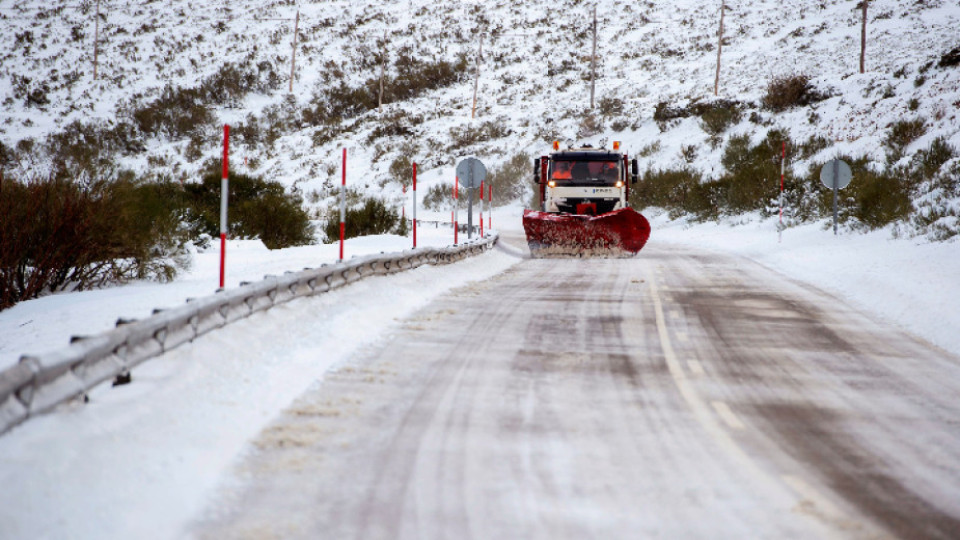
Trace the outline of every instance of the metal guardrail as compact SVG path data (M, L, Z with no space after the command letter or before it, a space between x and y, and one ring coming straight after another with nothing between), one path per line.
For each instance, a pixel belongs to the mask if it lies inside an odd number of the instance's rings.
M126 375L137 365L223 326L296 298L318 295L374 275L386 275L430 264L436 265L449 264L490 249L497 243L498 236L494 234L473 242L444 248L424 248L398 253L366 256L319 268L287 273L281 276L267 276L260 282L242 283L240 287L195 300L188 300L185 305L167 310L155 310L153 316L137 321L118 321L116 328L92 337L73 338L69 346L47 354L22 356L18 364L0 372L0 434L33 416L47 412L64 402L77 398L85 398L90 389L105 381Z

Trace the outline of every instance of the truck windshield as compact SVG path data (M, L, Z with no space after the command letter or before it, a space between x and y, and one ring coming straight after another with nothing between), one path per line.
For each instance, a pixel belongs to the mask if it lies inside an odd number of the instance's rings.
M553 164L551 179L561 181L571 181L575 182L580 181L599 180L612 183L616 182L619 176L618 167L618 162L614 160L606 161L589 161L555 160Z

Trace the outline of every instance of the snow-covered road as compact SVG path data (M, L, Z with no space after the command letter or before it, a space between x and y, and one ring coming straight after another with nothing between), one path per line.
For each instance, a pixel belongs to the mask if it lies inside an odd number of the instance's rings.
M743 224L671 222L653 212L654 234L639 258L623 261L522 261L520 207L496 214L506 244L462 263L366 280L322 297L289 303L220 330L137 368L132 385L96 388L89 401L33 419L0 438L0 538L62 539L181 538L188 534L223 535L225 520L253 501L263 466L279 471L271 490L291 497L268 504L277 517L266 529L307 534L321 526L376 535L379 520L431 533L431 527L497 533L501 526L540 536L611 531L622 525L668 536L758 536L746 528L780 534L860 536L876 530L902 536L934 536L957 524L957 407L945 401L958 393L960 254L955 244L890 238L890 231L834 236L816 224L786 230L778 243L774 219ZM71 334L101 331L119 317L142 316L159 305L209 290L216 277L216 254L199 254L194 272L172 285L141 284L29 301L0 315L0 359L64 345ZM312 246L274 252L251 250L235 260L234 280L331 261L337 246ZM329 454L277 455L269 442L289 436L301 450L326 440ZM359 238L350 253L406 248L408 238ZM302 503L316 503L307 517L330 511L343 515L326 523L286 521ZM356 528L356 515L368 508L377 520L367 529ZM441 246L450 232L426 229L423 237ZM918 344L905 330L950 352ZM286 432L294 416L307 431ZM322 472L314 468L320 459L339 470ZM403 493L403 501L379 502L392 493ZM413 335L431 347L411 345Z
M398 332L339 366L259 433L191 531L202 538L238 538L270 533L287 538L404 538L871 537L951 538L960 532L960 437L954 420L960 416L960 364L956 358L857 311L843 301L742 258L659 243L630 260L525 260L497 277L449 292L404 321Z

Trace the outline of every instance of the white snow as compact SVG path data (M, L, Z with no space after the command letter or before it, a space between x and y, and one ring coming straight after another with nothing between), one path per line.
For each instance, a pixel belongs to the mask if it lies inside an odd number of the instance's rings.
M411 158L421 163L421 189L452 178L457 158L476 153L491 167L521 151L540 156L553 138L596 144L617 139L631 155L658 144L641 165L651 169L684 166L683 146L699 146L690 164L711 176L719 176L721 148L711 149L696 119L686 119L662 133L651 117L656 103L712 99L718 5L688 0L643 3L599 2L601 71L596 95L622 99L628 128L615 132L608 117L604 131L588 138L576 135L589 95L585 75L587 4L574 0L525 4L411 1L371 4L339 1L301 5L302 42L293 97L305 109L332 62L354 86L372 75L363 65L386 27L392 61L405 45L416 55L452 60L461 52L472 60L481 23L503 30L486 42L477 120L470 121L472 79L385 108L388 115L400 110L423 121L408 125L413 135L367 140L380 121L374 112L327 143L315 144L316 125L281 135L275 145L233 143L233 163L251 157L249 172L323 195L315 210L326 211L339 173L340 147L349 147L351 180L361 177L364 191L401 201L400 184L387 180L388 165L412 143ZM246 441L293 398L358 349L388 335L398 320L450 288L494 275L517 261L498 250L459 264L370 279L316 299L296 301L218 331L137 369L131 386L97 388L90 401L30 421L0 437L0 538L177 538ZM254 95L215 112L219 121L237 123L253 113L265 124L264 110L285 100L291 23L296 7L291 1L153 2L114 6L103 16L100 79L91 80L93 13L90 4L29 0L1 6L0 141L11 147L25 138L41 138L76 120L123 118L121 103L135 93L152 99L166 83L194 87L226 62L267 61L285 79L274 95ZM893 121L920 116L928 122L927 133L906 150L909 156L941 136L960 149L960 68L920 70L959 43L960 7L954 0L873 0L866 74L856 74L859 28L855 2L827 0L820 2L730 2L720 96L756 103L772 76L805 73L834 96L812 107L775 115L762 111L763 124L744 120L727 133L762 138L768 129L785 128L796 141L823 134L832 145L810 159L866 154L878 165L884 158L882 140ZM843 230L837 238L821 222L788 228L779 243L775 220L749 216L712 223L693 223L650 212L653 242L677 243L744 255L786 276L821 288L956 355L960 353L960 251L956 241L932 244L921 238L895 238L890 228L864 234ZM0 313L0 369L15 363L21 354L46 352L66 345L70 336L98 333L111 327L117 318L138 318L216 289L219 253L214 249L195 255L192 269L171 284L142 283L30 300ZM229 242L227 285L337 260L336 245L317 245L269 252L257 241ZM201 162L184 158L187 140L147 140L147 153L123 158L123 165L140 172L155 168L177 179L194 178ZM511 132L503 138L451 150L450 129L491 121ZM347 256L406 249L409 238L375 237L348 241ZM14 95L14 75L31 77L30 89L49 82L50 105L33 108ZM449 245L450 229L420 229L420 245ZM519 209L497 210L493 224L503 230L519 228ZM219 155L215 137L203 143L203 156ZM11 164L13 170L36 172L37 162ZM69 37L75 25L86 36L78 41ZM809 162L793 162L792 169L801 173ZM21 36L33 32L29 48Z
M338 362L347 359L355 351L389 335L397 321L452 287L493 276L519 260L498 250L452 266L429 267L385 278L372 278L315 299L295 301L222 329L136 369L133 384L115 388L105 385L92 392L90 404L73 404L55 413L32 419L0 438L0 524L0 538L179 538L250 438L276 414ZM890 324L903 328L955 354L960 354L960 311L953 304L960 295L960 252L954 243L925 243L914 240L891 240L889 231L837 237L817 224L787 230L779 243L774 219L744 218L745 223L693 224L652 214L653 231L650 242L682 244L747 256L791 278L826 290ZM108 325L113 316L134 312L145 314L162 296L172 300L205 288L216 279L215 258L195 268L189 279L167 285L133 285L96 292L80 303L71 295L58 295L41 300L47 310L44 325L59 327L63 337L49 331L46 339L60 341L86 317L76 315L54 322L59 305L96 314ZM271 252L248 245L236 254L237 273L260 273L322 260L307 248ZM519 206L496 213L500 230L519 231ZM366 238L368 251L405 247L406 238ZM44 316L35 301L21 305L39 319ZM433 229L432 241L442 243L449 229ZM2 336L16 330L1 312ZM321 246L328 260L337 257L328 246ZM351 247L359 253L361 241Z
M313 299L296 300L221 329L135 369L132 384L113 388L108 383L92 391L89 404L71 403L54 413L32 419L0 438L0 538L177 538L245 444L268 421L336 364L361 348L389 334L398 321L445 291L498 273L520 260L497 250L445 267L426 267L392 276L370 278ZM47 340L81 323L80 319L108 319L122 313L147 312L150 304L181 297L216 280L217 270L197 269L191 279L169 285L116 287L75 302L76 294L50 297L39 307L29 307L40 326L48 326ZM260 271L267 266L323 258L291 250L277 255L248 246L239 273ZM398 248L397 237L365 239L366 251ZM74 313L57 318L57 304ZM348 246L359 253L364 241Z
M14 364L24 354L39 354L66 346L71 336L96 334L112 327L118 318L137 319L149 316L154 309L179 306L189 298L212 294L219 285L219 244L204 252L194 254L192 267L172 284L144 282L76 293L56 294L21 303L0 313L0 370ZM256 282L269 274L277 274L336 262L339 256L339 243L296 247L270 251L258 240L230 240L227 247L225 282L227 288L235 287L242 281ZM401 251L412 247L412 239L389 235L352 238L345 243L345 258L376 253ZM418 230L418 247L446 246L453 243L453 233L449 226L437 228L434 223L423 223Z
M960 279L960 251L956 242L933 243L920 239L893 239L889 228L864 234L846 232L836 237L819 223L786 229L780 237L777 232L777 219L741 218L720 223L691 223L686 220L670 221L662 214L650 213L653 230L650 242L675 243L742 255L766 265L773 271L824 290L874 316L879 321L899 327L955 355L960 355L960 305Z

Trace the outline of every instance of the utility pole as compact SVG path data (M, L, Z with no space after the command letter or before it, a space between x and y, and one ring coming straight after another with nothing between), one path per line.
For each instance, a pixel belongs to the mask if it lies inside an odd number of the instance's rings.
M387 30L384 28L383 39L383 43L381 53L381 57L379 89L378 113L381 109L383 104L384 84L386 58L387 53L386 49L387 45Z
M862 6L862 19L861 42L860 67L860 72L861 74L865 73L865 56L866 38L867 18L868 0L861 0Z
M95 27L94 57L94 70L93 79L96 80L98 75L98 41L99 31L100 9L100 0L97 0L96 6Z
M482 58L482 48L484 35L482 32L480 35L480 40L476 62L475 84L474 88L472 109L471 114L471 119L475 118L475 114L477 99L478 87L480 72L480 65Z
M291 73L289 85L289 92L292 93L293 85L295 74L295 61L296 57L298 36L299 16L299 9L296 14L295 23L294 33L292 45L291 70Z
M594 110L595 84L596 58L597 40L597 28L596 9L596 5L593 6L592 38L593 36L591 63L591 78L590 101L590 109Z
M721 60L723 36L725 9L725 0L722 0L721 5L720 19L718 35L718 46L717 63L715 79L715 88L714 95L718 95L721 64Z

